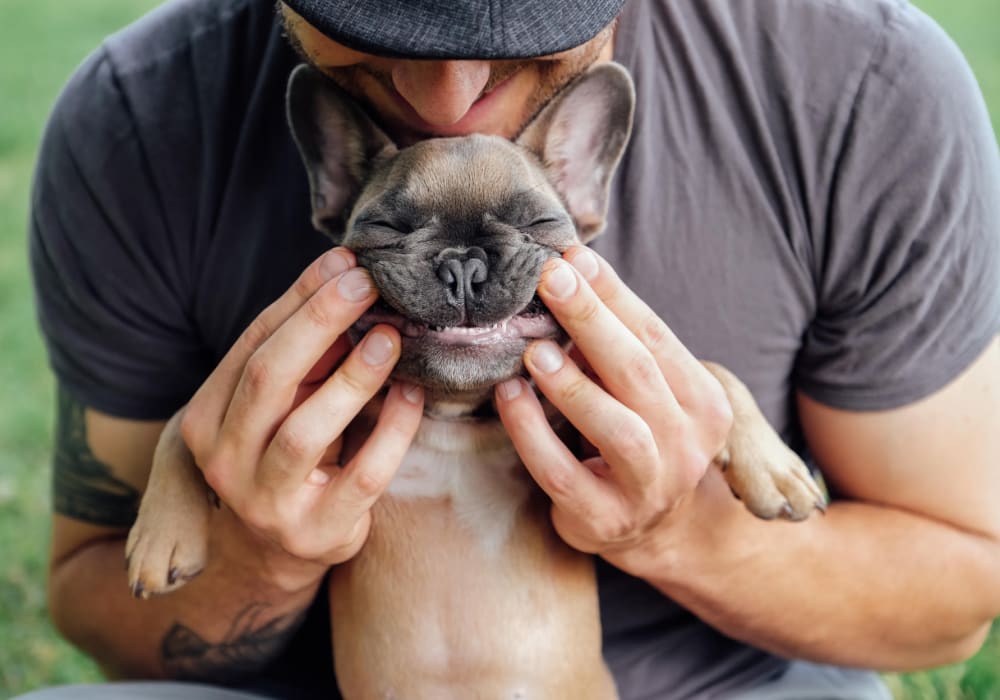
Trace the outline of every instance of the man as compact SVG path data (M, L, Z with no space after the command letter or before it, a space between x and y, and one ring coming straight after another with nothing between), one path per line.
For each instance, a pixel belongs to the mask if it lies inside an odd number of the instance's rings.
M42 324L60 386L50 602L58 628L115 676L195 679L292 697L328 696L333 688L324 574L363 546L370 506L391 475L420 415L420 391L393 391L360 459L337 465L342 427L381 386L398 354L398 334L378 327L350 355L339 336L374 298L365 273L310 228L307 183L283 120L283 86L294 63L307 59L352 93L399 142L480 131L512 137L540 106L589 64L614 58L632 71L639 94L635 133L615 182L607 231L594 245L599 257L577 248L546 271L540 291L562 323L596 323L601 347L580 347L580 363L614 347L626 369L624 386L598 386L568 358L537 345L526 362L539 387L576 423L596 404L612 413L601 440L615 469L598 480L548 429L530 392L500 387L496 404L529 470L553 499L554 525L570 544L598 556L606 657L624 698L885 698L874 674L846 668L915 669L964 659L979 647L1000 607L1000 469L1000 352L994 339L1000 317L1000 160L978 90L957 50L925 16L900 0L777 3L629 0L513 1L488 5L287 0L275 16L268 0L178 0L107 41L70 82L47 129L33 200L32 255ZM796 525L756 521L706 466L729 420L718 391L693 357L719 361L745 380L779 433L819 464L835 496L827 514ZM224 504L213 516L209 569L178 593L150 601L132 600L123 581L123 544L161 432L163 453L180 459L189 448Z

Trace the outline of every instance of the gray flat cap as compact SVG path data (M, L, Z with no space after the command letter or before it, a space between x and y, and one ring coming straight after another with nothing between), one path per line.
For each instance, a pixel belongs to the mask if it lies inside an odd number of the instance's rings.
M284 0L287 5L327 36L353 49L377 55L417 58L494 59L533 57L562 51L581 45L596 35L617 16L626 0Z

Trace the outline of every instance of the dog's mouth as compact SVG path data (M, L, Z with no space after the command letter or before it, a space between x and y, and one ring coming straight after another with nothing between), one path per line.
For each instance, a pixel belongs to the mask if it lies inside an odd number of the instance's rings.
M486 346L518 340L527 340L556 337L561 331L554 319L536 297L520 312L496 323L480 325L466 324L455 326L439 326L425 323L403 315L380 300L352 326L361 335L376 325L382 323L394 326L404 339L421 339L442 345L465 346Z

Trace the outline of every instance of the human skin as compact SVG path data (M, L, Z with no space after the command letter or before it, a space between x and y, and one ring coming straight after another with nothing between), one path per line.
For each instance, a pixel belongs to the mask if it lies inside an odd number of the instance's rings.
M582 462L550 430L536 398L519 379L497 388L497 408L529 471L553 500L553 523L566 542L646 580L730 636L783 655L858 666L909 669L964 659L978 648L1000 607L1000 518L995 506L1000 477L993 465L1000 443L1000 352L994 344L950 386L913 405L875 414L838 411L799 395L799 416L812 450L839 496L825 516L794 525L757 521L732 497L716 471L707 469L729 426L728 406L718 385L657 317L593 253L576 247L546 267L538 293L577 344L573 359L544 342L528 349L525 364L541 391L600 451ZM340 430L320 429L300 400L324 387L325 405L349 405L340 422L378 390L399 350L393 329L378 328L391 352L382 364L346 363L340 383L317 381L342 360L336 340L369 302L347 302L307 269L302 282L248 331L182 415L184 442L177 438L178 420L165 429L180 450L186 442L226 507L214 513L211 567L182 591L148 603L129 598L120 566L126 529L101 527L57 515L49 596L55 621L66 634L118 675L226 677L243 666L167 657L165 642L180 624L212 645L246 646L242 662L259 665L277 653L321 585L326 569L357 551L367 529L366 507L391 478L392 469L365 470L347 518L326 537L296 507L321 502L317 492L343 483L337 462ZM401 144L429 136L478 132L514 136L537 108L531 95L544 96L591 62L611 57L607 34L576 50L532 61L410 61L362 55L328 40L286 9L289 30L304 55L368 104L386 128ZM88 445L117 479L142 490L162 423L123 421L86 409ZM369 447L389 456L404 451L421 407L395 395ZM292 363L276 337L299 324L314 329ZM260 614L233 640L229 631L236 617L253 608ZM602 349L620 348L612 363Z

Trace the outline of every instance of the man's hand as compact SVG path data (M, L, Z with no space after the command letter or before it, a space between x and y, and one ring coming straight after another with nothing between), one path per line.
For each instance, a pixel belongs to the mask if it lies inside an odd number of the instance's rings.
M400 353L400 338L394 327L376 325L354 350L344 333L377 298L368 273L357 266L353 253L337 248L313 262L290 289L252 322L186 407L180 429L209 485L238 518L264 541L269 572L288 586L312 585L332 565L352 557L366 540L371 520L370 509L391 480L417 428L422 411L422 394L418 387L396 384L388 393L375 430L352 458L341 466L339 462L343 431L384 384Z
M718 381L692 356L657 315L621 282L608 264L587 248L575 247L560 260L549 261L542 275L538 294L573 341L589 368L584 369L550 340L537 342L526 352L525 363L538 388L597 450L600 456L578 459L550 427L539 401L521 379L510 380L496 389L499 414L529 472L552 499L552 520L560 536L575 549L600 555L615 564L617 556L641 545L665 515L696 487L712 460L722 448L732 420L731 408Z

